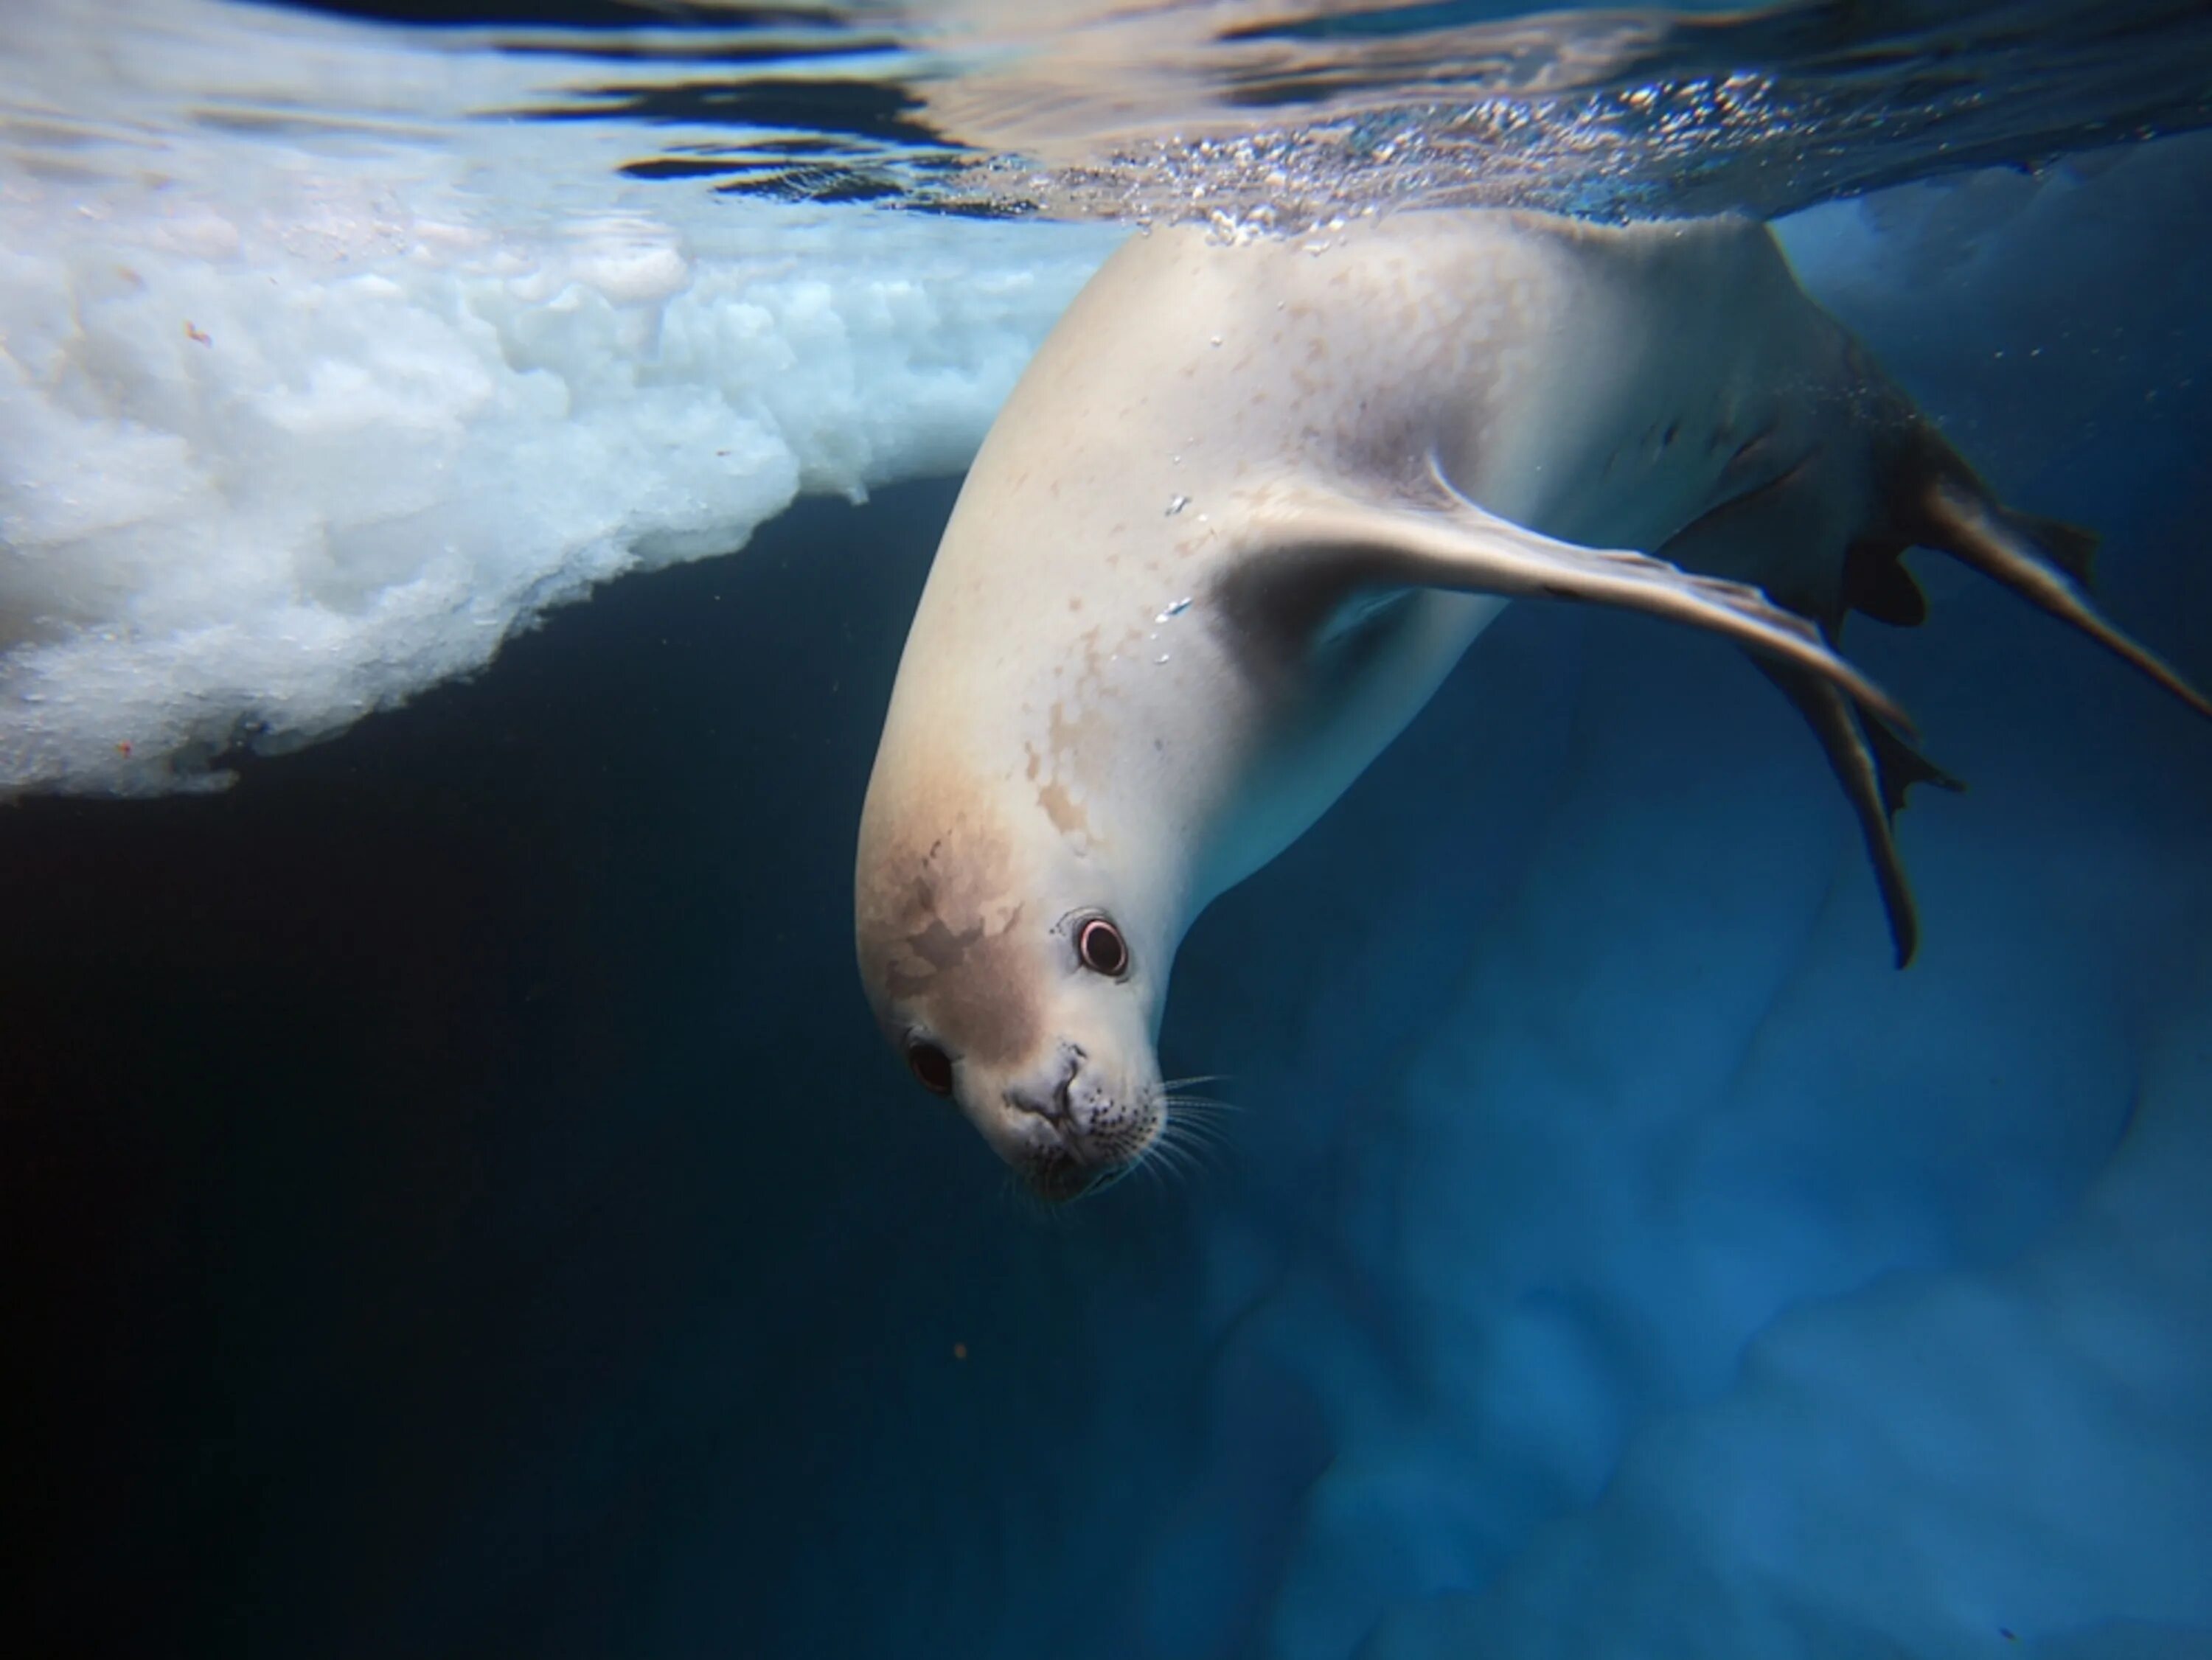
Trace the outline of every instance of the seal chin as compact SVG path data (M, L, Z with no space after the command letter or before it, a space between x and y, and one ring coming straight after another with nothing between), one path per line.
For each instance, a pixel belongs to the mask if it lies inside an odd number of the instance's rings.
M1159 1133L1156 1116L1150 1129L1139 1137L1103 1145L1064 1136L1036 1147L1016 1164L1017 1170L1033 1195L1048 1203L1061 1203L1082 1198L1113 1184L1140 1165Z
M1028 1163L1019 1172L1033 1196L1053 1205L1071 1203L1103 1189L1134 1167L1137 1160L1128 1160L1109 1164L1087 1165L1069 1153L1044 1155Z

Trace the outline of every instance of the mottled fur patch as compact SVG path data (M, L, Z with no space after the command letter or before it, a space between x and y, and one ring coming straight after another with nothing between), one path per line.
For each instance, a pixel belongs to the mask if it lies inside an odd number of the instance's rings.
M915 1023L958 1048L960 1057L1000 1066L1018 1060L1036 1048L1042 1024L1036 989L1037 945L1017 929L1024 918L1021 877L1004 830L963 811L925 845L895 832L889 845L870 848L859 899L859 946L863 972L886 1026Z

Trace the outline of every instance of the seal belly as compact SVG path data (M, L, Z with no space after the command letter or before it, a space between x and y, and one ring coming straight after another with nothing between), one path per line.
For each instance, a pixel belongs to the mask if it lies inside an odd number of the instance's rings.
M1505 607L1499 598L1404 588L1380 599L1362 595L1356 619L1334 618L1312 646L1298 694L1275 706L1264 730L1254 735L1243 781L1208 831L1193 876L1198 909L1269 863L1312 826L1426 705L1474 639Z

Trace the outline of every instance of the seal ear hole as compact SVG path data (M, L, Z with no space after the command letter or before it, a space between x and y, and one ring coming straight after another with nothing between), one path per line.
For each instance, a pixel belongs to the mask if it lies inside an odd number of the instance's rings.
M953 1066L951 1057L940 1047L925 1041L916 1040L908 1045L905 1052L909 1069L924 1087L940 1096L951 1096L953 1087Z
M1128 971L1130 957L1126 941L1118 928L1108 918L1093 917L1081 924L1076 933L1077 954L1084 967L1109 978L1120 978Z

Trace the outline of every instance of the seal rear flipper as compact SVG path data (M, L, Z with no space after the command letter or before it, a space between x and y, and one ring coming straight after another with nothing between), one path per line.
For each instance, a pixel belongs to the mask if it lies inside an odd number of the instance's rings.
M1903 541L1877 538L1857 541L1847 547L1842 568L1838 598L1842 610L1855 611L1890 627L1913 627L1923 624L1929 613L1926 596L1901 561L1906 545Z
M2106 620L2091 603L2087 589L2098 540L2090 530L2004 508L1948 446L1933 436L1910 467L1897 517L1915 542L1949 555L2008 587L2031 603L2088 635L2200 714L2212 719L2212 702L2160 657Z
M1907 741L1879 721L1863 723L1864 733L1874 755L1885 810L1893 817L1908 804L1907 792L1912 785L1923 784L1954 793L1965 792L1965 783L1927 759Z
M1912 785L1923 783L1954 791L1965 788L1960 781L1932 763L1878 719L1867 719L1828 682L1759 653L1751 653L1753 661L1797 707L1814 730L1858 821L1888 922L1899 969L1909 966L1916 952L1918 936L1917 912L1902 857L1894 841L1893 821Z
M1731 638L1759 657L1792 668L1907 731L1911 724L1894 701L1834 651L1817 626L1747 584L1692 573L1644 553L1583 548L1531 531L1459 497L1439 482L1441 496L1417 507L1373 505L1322 485L1303 482L1276 488L1250 516L1261 544L1232 579L1248 600L1273 594L1316 622L1359 589L1425 587L1517 598L1553 598L1609 605L1689 624Z

